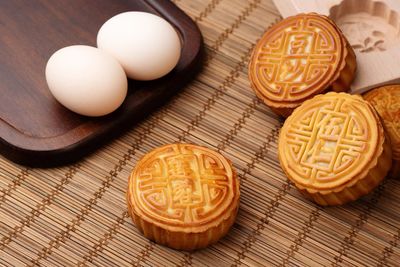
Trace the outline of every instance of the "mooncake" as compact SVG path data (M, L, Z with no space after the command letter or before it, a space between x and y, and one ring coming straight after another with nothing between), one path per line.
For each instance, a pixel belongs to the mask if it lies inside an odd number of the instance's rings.
M380 87L372 90L365 94L364 95L364 99L371 103L377 111L380 116L382 120L387 133L390 137L393 154L393 163L392 168L389 175L394 178L400 178L400 85L388 85L386 86Z
M189 144L170 144L155 149L144 156L137 164L130 176L129 181L127 195L128 210L134 222L140 231L148 238L158 243L175 249L186 250L193 250L205 247L216 242L227 233L234 222L238 211L240 194L237 176L229 160L218 153L205 147Z
M356 70L356 57L352 48L340 30L332 20L325 16L314 13L310 13L288 17L270 28L257 43L252 53L249 64L249 79L252 87L258 97L276 113L285 117L289 116L293 110L306 100L317 94L324 93L330 90L338 92L348 91Z
M389 140L385 135L383 126L377 113L373 107L359 95L352 95L345 93L332 92L322 95L318 95L306 101L287 118L281 130L279 138L278 151L281 166L286 175L296 186L300 192L320 205L338 205L353 201L370 192L382 181L390 169L392 153Z

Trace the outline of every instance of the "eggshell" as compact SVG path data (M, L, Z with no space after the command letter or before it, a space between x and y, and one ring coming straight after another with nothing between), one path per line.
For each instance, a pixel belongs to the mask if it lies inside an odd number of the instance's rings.
M119 14L106 21L100 29L97 36L97 44L98 48L105 50L115 57L123 67L128 77L137 80L153 80L161 77L169 73L178 63L181 53L181 44L179 36L171 24L164 19L156 15L144 12L138 12L127 12Z
M47 83L50 90L53 95L62 105L71 110L82 115L91 116L102 116L110 113L117 109L125 99L127 92L127 78L123 69L116 59L104 51L94 47L78 45L63 48L54 53L49 59L45 70Z

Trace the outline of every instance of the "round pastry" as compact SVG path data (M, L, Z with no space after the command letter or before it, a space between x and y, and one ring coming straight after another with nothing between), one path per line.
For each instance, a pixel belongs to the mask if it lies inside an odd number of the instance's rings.
M338 92L347 91L354 77L356 66L356 57L352 48L340 30L330 18L314 13L309 13L289 17L276 24L265 33L254 49L249 64L249 78L253 89L259 98L275 112L285 117L289 116L296 107L306 100L329 89Z
M203 248L217 241L228 232L235 220L239 205L239 184L236 173L230 162L220 154L207 148L189 144L171 144L157 148L146 155L139 161L130 176L127 195L128 209L135 224L146 237L158 243L175 249L188 250Z
M292 113L286 120L280 132L278 153L281 166L287 176L306 197L310 198L320 205L338 205L353 201L373 190L385 177L391 166L391 148L378 115L374 108L360 96L331 92L324 95L319 95L305 102Z
M391 145L393 153L393 163L392 168L389 175L395 178L400 178L400 85L388 85L386 86L380 87L370 91L368 93L364 94L364 98L374 106L381 118L385 127L386 131L389 136L391 140Z

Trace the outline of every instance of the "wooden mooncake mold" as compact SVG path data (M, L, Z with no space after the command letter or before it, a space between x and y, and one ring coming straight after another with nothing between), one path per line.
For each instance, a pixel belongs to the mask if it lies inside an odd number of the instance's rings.
M287 176L306 197L310 198L320 205L338 205L353 201L373 190L383 179L391 167L392 157L389 139L385 137L384 128L375 109L366 101L359 96L333 92L323 95L319 95L305 102L292 113L286 120L279 136L279 158L281 166Z
M393 153L393 163L392 168L389 175L395 178L400 178L400 85L389 85L381 87L372 90L365 94L364 93L364 98L374 106L381 118L385 127L386 131L389 136L391 141L391 145Z
M128 208L135 224L146 237L158 243L175 249L190 250L199 249L216 242L227 233L235 220L239 205L239 182L230 162L218 153L206 148L189 144L170 144L151 151L138 162L129 179L127 196Z
M303 102L317 94L332 90L337 92L348 91L356 70L356 59L354 51L340 30L332 20L325 16L314 13L301 14L287 18L278 23L265 33L253 51L249 65L249 78L253 89L259 98L276 113L286 117Z

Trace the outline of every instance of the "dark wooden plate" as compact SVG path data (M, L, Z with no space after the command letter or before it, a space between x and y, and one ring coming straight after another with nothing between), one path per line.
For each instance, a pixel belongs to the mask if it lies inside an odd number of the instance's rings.
M0 86L1 90L0 115L0 150L4 156L18 163L34 166L51 166L71 162L92 151L133 125L164 103L192 78L201 64L202 40L201 34L195 23L169 0L56 0L13 0L11 1L0 1ZM120 108L110 115L99 118L91 118L80 116L69 111L56 102L49 92L45 80L44 70L47 60L53 52L65 46L83 44L95 46L97 31L106 20L115 15L126 11L143 11L157 14L168 20L177 30L183 41L182 56L177 66L170 74L156 81L146 82L129 81L129 90L128 97Z

